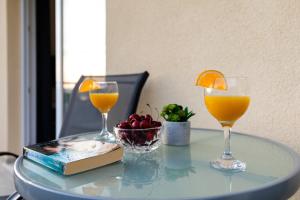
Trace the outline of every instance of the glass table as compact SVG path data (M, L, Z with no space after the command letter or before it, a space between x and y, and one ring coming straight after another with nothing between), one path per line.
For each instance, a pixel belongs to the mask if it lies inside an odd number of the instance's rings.
M245 172L231 173L219 171L210 167L209 161L219 156L223 148L223 136L221 131L201 129L192 129L191 145L180 147L163 145L157 150L147 154L127 154L123 161L79 174L70 176L59 175L35 163L20 157L15 164L15 184L17 191L27 200L48 199L107 199L111 200L116 199L149 199L153 200L174 199L205 199L216 200L270 199L274 200L287 199L295 193L300 184L300 160L299 155L289 148L279 143L253 136L236 133L232 134L232 147L234 155L247 163L247 168Z

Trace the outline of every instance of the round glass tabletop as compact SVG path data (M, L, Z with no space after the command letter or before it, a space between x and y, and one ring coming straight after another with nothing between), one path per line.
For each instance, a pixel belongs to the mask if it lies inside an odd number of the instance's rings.
M127 154L124 159L126 161L116 163L76 175L68 176L62 176L28 160L20 158L15 166L16 182L17 189L22 195L25 185L27 191L31 189L55 194L77 198L96 199L100 197L110 199L221 199L246 195L268 195L271 191L286 198L296 191L299 186L300 168L300 158L294 151L283 145L269 140L247 135L232 133L232 150L235 157L246 162L247 168L245 172L231 173L219 171L210 167L209 161L218 157L223 149L223 136L221 131L198 129L192 129L191 144L183 147L162 145L158 150L147 154ZM276 187L284 186L280 184L289 184L293 187L285 187L278 192ZM31 199L35 194L31 193Z

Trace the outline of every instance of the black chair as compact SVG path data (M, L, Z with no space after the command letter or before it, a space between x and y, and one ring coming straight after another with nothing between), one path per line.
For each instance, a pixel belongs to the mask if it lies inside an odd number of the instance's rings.
M77 134L82 132L97 131L101 129L102 125L102 121L100 113L93 107L89 100L89 96L88 92L84 93L78 93L78 89L80 85L85 79L90 78L101 81L115 81L118 83L119 91L119 98L117 103L114 107L109 113L108 118L108 129L112 131L112 127L122 120L126 119L129 115L136 112L137 107L140 95L143 87L149 75L149 74L146 70L145 72L136 74L117 75L97 76L82 76L76 84L73 90L71 97L70 103L67 110L60 133L60 137Z

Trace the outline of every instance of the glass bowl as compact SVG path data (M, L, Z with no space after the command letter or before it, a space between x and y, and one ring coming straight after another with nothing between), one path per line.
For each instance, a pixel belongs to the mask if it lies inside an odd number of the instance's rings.
M114 131L116 135L117 143L124 147L125 152L142 153L151 152L159 147L161 143L161 126L159 127L150 128L144 129L125 129L114 127Z

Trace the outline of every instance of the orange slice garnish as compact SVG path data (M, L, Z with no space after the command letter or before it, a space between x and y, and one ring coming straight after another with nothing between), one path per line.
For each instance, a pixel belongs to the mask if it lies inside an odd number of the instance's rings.
M206 70L198 75L198 77L196 81L196 86L200 86L206 88L210 88L222 90L226 90L227 88L227 86L225 78L223 74L223 73L220 72L216 70Z
M100 86L96 84L95 85L95 81L91 79L87 79L85 80L80 84L79 89L78 88L79 93L90 92L88 91L92 90L100 89Z

